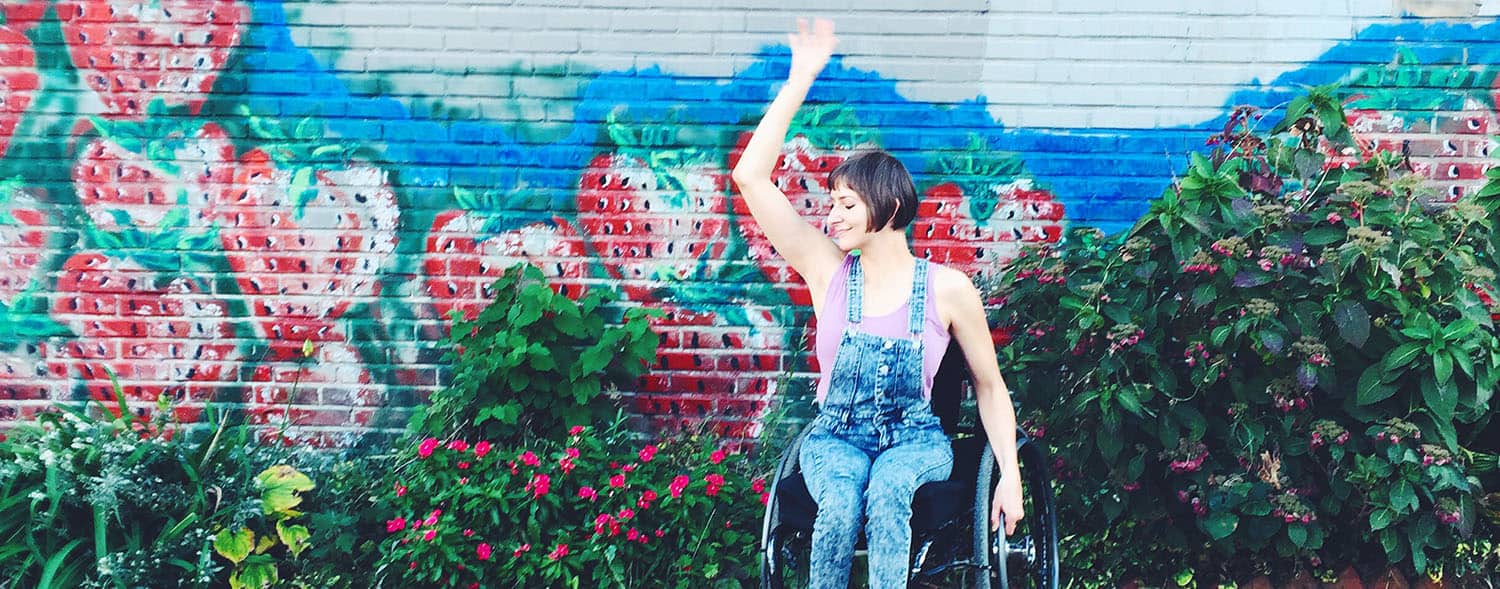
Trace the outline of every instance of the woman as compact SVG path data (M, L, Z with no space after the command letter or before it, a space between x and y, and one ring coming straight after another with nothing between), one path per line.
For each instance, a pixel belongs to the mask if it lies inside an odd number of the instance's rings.
M813 533L810 565L811 587L847 587L851 560L862 520L866 522L870 588L905 587L909 563L911 502L917 488L926 482L946 479L952 467L951 445L929 405L933 378L951 339L956 337L973 376L982 423L1002 467L990 522L997 528L1003 513L1007 535L1022 516L1021 486L1017 459L1014 412L997 363L979 293L965 273L914 258L904 230L916 213L918 199L911 177L900 161L880 150L856 155L835 168L828 180L832 201L826 222L832 235L826 235L802 219L770 178L790 123L813 82L830 59L837 41L830 21L798 21L798 32L790 35L792 57L789 77L760 122L734 170L732 177L770 243L806 281L812 296L817 321L817 355L821 369L817 400L820 409L799 456L808 487L819 507Z

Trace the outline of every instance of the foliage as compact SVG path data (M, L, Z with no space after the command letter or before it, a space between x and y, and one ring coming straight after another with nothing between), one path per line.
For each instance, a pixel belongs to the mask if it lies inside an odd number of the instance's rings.
M1065 244L1029 249L1005 268L998 293L997 330L1011 339L1000 352L1002 365L1019 394L1034 435L1052 444L1063 523L1083 552L1063 561L1079 578L1163 580L1186 573L1239 579L1273 565L1284 568L1373 561L1425 572L1450 559L1460 541L1494 531L1477 513L1482 491L1478 474L1494 461L1480 435L1493 415L1491 399L1500 369L1500 346L1488 298L1495 293L1495 190L1449 203L1433 199L1401 156L1381 152L1362 162L1353 158L1342 108L1326 86L1292 102L1284 121L1261 133L1257 111L1240 108L1210 141L1212 154L1193 154L1187 171L1129 231L1107 238L1094 229L1075 230Z
M603 308L613 297L602 289L591 289L576 302L548 287L537 267L521 264L508 269L489 287L496 299L472 320L457 318L448 339L449 351L444 359L453 363L451 383L433 395L431 406L413 416L412 431L437 436L446 432L517 444L528 432L558 432L568 423L588 423L614 412L610 404L596 402L610 386L634 381L654 357L658 338L650 329L647 320L655 311L629 309L620 325L608 323Z
M387 521L379 576L387 583L427 586L468 587L504 584L519 586L591 587L605 586L740 587L757 571L753 554L765 492L763 479L749 479L745 456L720 450L712 439L682 436L641 443L617 421L603 430L577 425L555 436L543 431L522 445L502 445L471 438L427 438L401 451L401 465L381 499L396 516Z

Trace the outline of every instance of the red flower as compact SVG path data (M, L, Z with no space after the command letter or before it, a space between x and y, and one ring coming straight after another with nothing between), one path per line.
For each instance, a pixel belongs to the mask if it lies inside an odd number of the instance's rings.
M448 449L460 452L466 451L469 447L468 442L461 440L452 440L447 446Z
M490 545L486 543L480 543L476 548L477 558L482 561L486 561L490 559L492 555L492 549Z
M765 480L762 478L757 478L752 481L751 490L757 493L763 492L765 488Z
M639 531L635 528L630 528L626 534L627 540L636 541L641 535Z
M429 528L423 535L423 539L426 541L432 541L435 537L437 532L435 528Z
M470 463L465 461L461 461L456 464L457 468L461 470L466 470L470 467Z
M580 425L575 425L570 428L569 434L573 436L577 436L581 434L584 430L584 426Z
M658 448L654 445L647 445L639 451L639 457L641 462L646 463L650 462L654 457L658 451Z
M434 526L437 522L442 513L440 509L434 509L429 515L423 522L423 525L428 526Z
M721 474L713 473L705 476L705 480L708 484L705 492L709 496L716 496L724 484L724 480Z
M669 492L673 498L679 498L690 482L688 475L677 475L669 486Z
M642 509L646 509L650 508L652 502L658 498L657 494L654 490L646 489L637 502L637 506Z
M530 485L534 493L534 497L540 497L545 495L549 492L550 486L550 477L545 474L535 474Z
M616 488L620 488L625 486L625 476L622 474L616 474L610 478L609 483L611 487Z
M418 448L418 456L425 459L430 456L439 445L439 441L434 438L427 438L421 442Z
M405 529L407 522L403 517L397 517L387 521L387 533L393 533Z
M565 449L565 453L567 457L575 459L580 456L580 451L575 447L570 447Z
M540 459L532 452L528 450L522 453L519 458L525 465L534 467L540 464Z
M565 457L559 460L559 467L565 475L569 473L576 467L571 458Z
M401 497L408 492L408 488L404 486L399 484L395 484L395 493L396 497Z
M465 537L471 537L474 535L474 531L471 529L465 529L462 534Z
M487 441L479 441L474 447L476 458L481 458L491 451L491 444Z
M726 453L722 450L715 450L710 456L710 462L716 465L722 462L726 457Z
M618 515L619 519L624 520L634 517L635 513L632 509L628 508L623 508Z
M586 486L583 487L578 490L578 497L592 501L597 498L597 492L593 488Z
M531 549L531 545L528 543L518 546L513 552L513 558L518 558L522 554L527 552Z
M548 558L552 560L557 560L567 555L569 551L568 549L568 545L560 543L556 547L552 552L548 554Z

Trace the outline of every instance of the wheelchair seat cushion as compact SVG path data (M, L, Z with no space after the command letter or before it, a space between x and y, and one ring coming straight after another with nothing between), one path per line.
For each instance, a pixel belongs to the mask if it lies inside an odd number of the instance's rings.
M950 480L927 483L918 488L913 501L912 527L914 532L937 530L953 519L968 513L973 504L973 483ZM817 506L806 485L801 473L797 472L782 480L776 489L781 524L798 529L811 530L816 516Z

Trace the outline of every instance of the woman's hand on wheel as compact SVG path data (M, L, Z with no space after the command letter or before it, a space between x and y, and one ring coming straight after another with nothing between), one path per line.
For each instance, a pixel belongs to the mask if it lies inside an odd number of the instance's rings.
M1022 497L1022 489L1018 472L1001 478L995 489L992 505L990 526L992 530L998 529L1003 516L1005 527L1004 533L1008 536L1013 534L1017 524L1024 516L1024 511Z
M838 41L834 34L834 27L832 21L827 19L817 19L809 26L807 19L798 19L798 31L789 35L789 44L792 55L790 73L791 77L802 76L816 78L831 58L834 49Z

